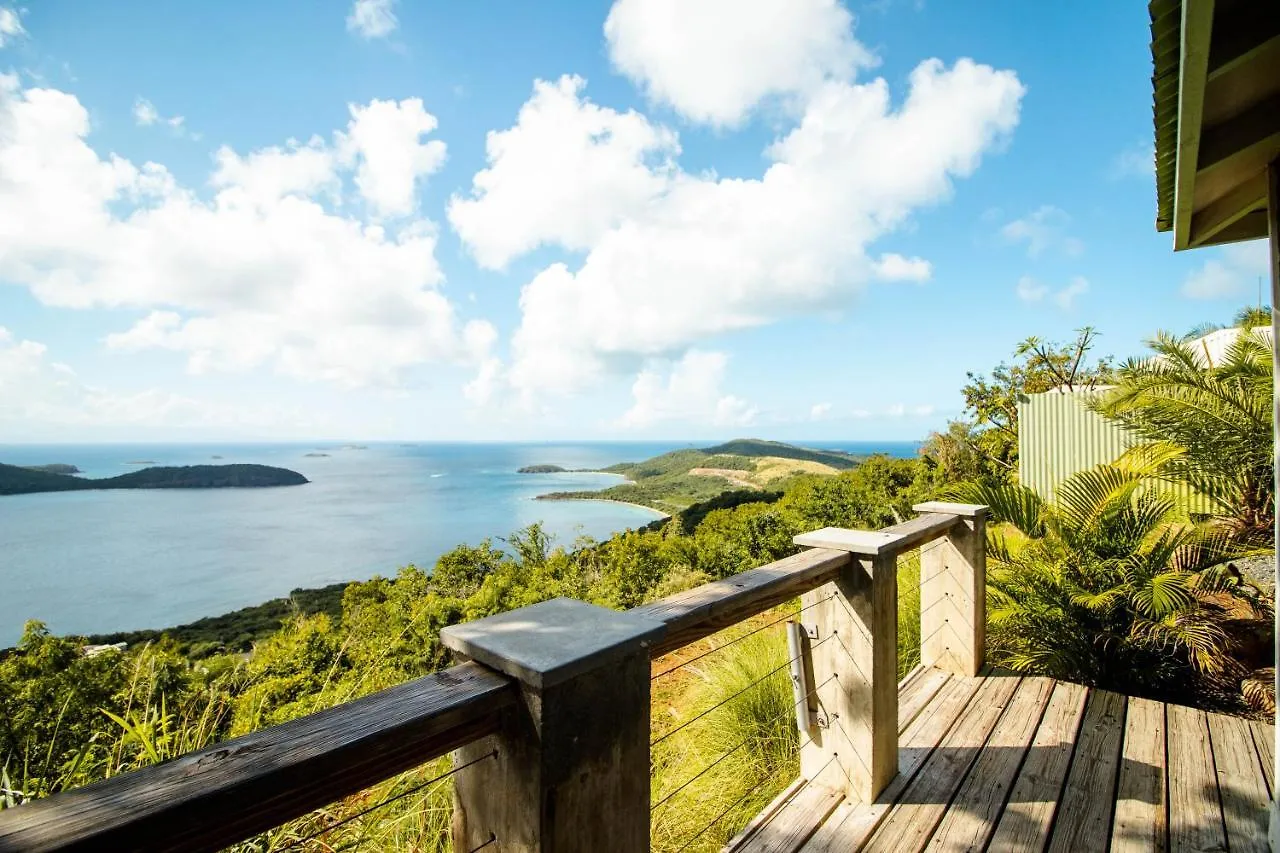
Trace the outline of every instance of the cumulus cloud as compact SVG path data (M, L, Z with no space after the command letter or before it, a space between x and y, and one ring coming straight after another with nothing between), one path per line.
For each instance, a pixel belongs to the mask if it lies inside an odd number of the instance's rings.
M1015 286L1015 292L1019 300L1030 303L1037 303L1049 299L1062 309L1071 309L1077 299L1089 291L1089 283L1083 276L1076 276L1060 289L1055 290L1051 287L1029 276L1022 276Z
M812 406L809 415L809 419L816 421L826 418L830 413L833 405L829 402L820 402Z
M474 341L494 338L484 323L463 324L440 289L443 277L435 258L436 230L430 221L415 218L394 228L337 211L335 199L353 168L356 195L377 211L406 209L402 186L386 192L387 175L410 186L440 160L423 154L418 134L425 132L420 103L405 101L397 106L410 117L388 133L401 147L375 144L360 132L373 107L352 107L352 120L329 147L321 140L240 154L225 148L217 154L210 201L179 185L162 164L135 164L116 155L101 158L88 144L89 114L74 96L48 88L22 89L13 76L0 78L0 278L27 287L44 304L72 308L109 307L140 310L138 323L107 338L110 346L122 349L164 348L184 353L191 372L271 367L282 374L349 385L396 384L405 368L433 361L479 363Z
M896 109L885 80L859 84L829 79L809 95L800 122L766 149L769 166L760 178L724 178L708 173L691 174L673 165L674 138L635 116L626 142L616 142L613 130L623 119L586 101L575 78L539 85L514 129L490 137L489 164L463 208L455 202L450 218L473 253L496 266L537 243L587 249L580 264L554 263L541 270L521 291L521 323L514 335L507 381L521 392L569 391L608 375L636 369L646 358L674 356L716 334L770 323L788 315L829 310L847 303L871 278L920 279L928 275L928 261L896 255L868 256L868 245L902 225L915 209L946 200L956 178L967 176L1017 124L1023 87L1014 74L962 59L950 67L929 59L910 73L908 94ZM599 214L588 219L555 211L556 205L520 204L548 187ZM563 147L596 155L599 168L590 181L582 177L579 158L538 157L538 151L557 150L555 128L564 128ZM561 120L528 135L528 112L539 112L553 98ZM590 143L592 122L609 130Z
M138 126L145 127L156 125L162 125L169 128L176 136L190 136L194 139L199 139L199 134L187 133L185 126L185 116L177 115L166 117L161 115L152 102L139 96L135 101L132 112L135 122Z
M591 247L609 230L638 214L666 190L676 170L672 159L680 152L677 135L633 111L622 113L595 105L583 96L585 79L567 75L554 82L536 81L532 97L523 105L513 128L488 133L485 144L489 166L475 175L470 196L453 196L448 207L448 219L482 266L499 270L515 257L546 243L575 251Z
M690 120L724 127L739 124L765 99L811 94L830 79L848 80L858 68L875 64L874 56L853 38L851 14L836 0L616 0L603 27L611 60L615 67L641 87L654 102L668 105Z
M395 0L355 0L346 19L346 29L366 39L385 38L398 28L398 19L394 12Z
M1218 258L1207 260L1203 266L1188 275L1181 288L1181 294L1185 297L1198 300L1239 298L1253 294L1259 278L1267 276L1268 246L1265 240L1227 245L1222 248Z
M21 22L18 11L10 7L0 6L0 49L8 43L26 34Z
M423 102L416 97L397 102L375 99L365 106L350 105L351 120L345 133L338 135L338 153L344 164L356 164L354 182L363 198L381 215L403 216L412 213L416 206L415 182L436 172L444 164L447 148L442 140L421 140L437 128L437 119L425 110Z
M1111 163L1110 174L1111 179L1134 178L1153 179L1155 169L1155 155L1154 144L1149 140L1142 140L1119 152Z
M664 373L656 366L641 370L632 387L633 404L617 424L625 428L646 428L658 423L674 421L703 425L726 426L747 426L754 422L760 412L757 408L739 397L721 391L728 359L724 353L690 350Z
M1083 251L1083 243L1066 232L1071 218L1061 209L1051 205L1044 205L1024 217L1006 223L1001 230L1001 235L1010 242L1026 242L1029 257L1035 258L1050 250L1073 256Z

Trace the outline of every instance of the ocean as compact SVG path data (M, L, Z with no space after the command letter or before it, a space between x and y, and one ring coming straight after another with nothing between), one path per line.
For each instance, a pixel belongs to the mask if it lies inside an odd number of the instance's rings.
M535 522L542 522L561 544L569 545L581 535L599 539L655 520L658 512L604 501L534 501L535 496L552 491L603 488L621 481L611 474L517 474L519 467L546 462L568 468L598 468L707 442L585 443L356 444L0 445L0 462L21 465L72 463L90 477L106 477L153 465L259 463L293 469L312 481L304 486L256 489L84 491L0 497L0 649L17 641L26 619L40 619L56 634L88 634L173 626L284 596L294 589L387 575L410 562L425 567L459 544L499 538ZM914 456L916 442L822 442L824 448Z

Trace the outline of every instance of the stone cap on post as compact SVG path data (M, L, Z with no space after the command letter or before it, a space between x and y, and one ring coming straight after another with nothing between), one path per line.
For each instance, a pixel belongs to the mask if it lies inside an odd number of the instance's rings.
M569 598L561 597L478 620L449 626L439 633L442 644L456 653L491 667L539 690L556 685L642 649L646 649L667 630L664 623L636 613L615 611Z

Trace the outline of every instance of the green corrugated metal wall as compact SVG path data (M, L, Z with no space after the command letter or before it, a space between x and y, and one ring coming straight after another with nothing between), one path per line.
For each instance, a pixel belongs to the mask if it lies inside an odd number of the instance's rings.
M1021 483L1031 488L1044 498L1051 499L1058 485L1074 473L1115 460L1127 449L1140 440L1121 426L1098 415L1086 408L1086 399L1096 391L1052 391L1023 396L1018 405L1019 429L1019 478ZM1208 501L1188 487L1170 485L1166 487L1187 501L1190 512L1211 512Z
M1087 391L1064 392L1050 391L1022 397L1018 405L1019 431L1019 480L1045 498L1051 498L1058 484L1074 473L1114 460L1138 440L1121 426L1086 409Z

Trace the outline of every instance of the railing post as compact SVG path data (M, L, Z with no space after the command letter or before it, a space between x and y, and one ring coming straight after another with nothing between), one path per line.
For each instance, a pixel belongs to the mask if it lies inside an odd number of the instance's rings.
M803 595L801 623L817 627L811 640L814 684L818 702L818 726L801 735L801 775L809 781L842 791L852 800L871 803L897 774L898 757L897 624L896 543L899 538L893 534L827 528L795 537L795 544L849 552L853 558L835 580Z
M985 524L987 506L929 501L912 507L916 512L951 514L962 518L964 523L955 525L947 534L921 550L921 664L964 676L976 676L985 663L986 596L986 545Z
M650 763L650 644L666 630L661 622L633 613L621 613L562 597L469 623L446 627L441 633L442 643L463 658L479 661L519 680L523 701L507 712L500 732L454 752L455 767L497 753L491 760L481 760L455 775L454 850L467 851L493 840L495 850L546 853L587 853L597 851L640 853L649 849Z

